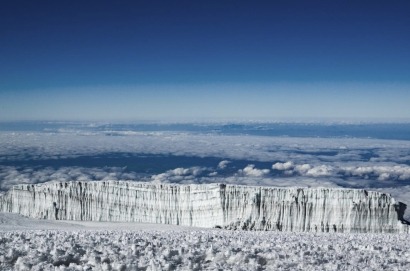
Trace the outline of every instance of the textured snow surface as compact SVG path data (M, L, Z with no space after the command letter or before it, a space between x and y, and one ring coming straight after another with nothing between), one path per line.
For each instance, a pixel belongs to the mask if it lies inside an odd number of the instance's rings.
M182 226L161 224L140 223L130 222L105 222L83 221L70 221L37 219L25 217L14 213L4 213L0 212L0 232L9 231L43 230L62 230L67 231L90 230L145 230L168 231L199 230L204 230L205 228L186 227Z
M0 211L17 213L34 218L64 220L135 222L167 224L201 227L221 227L231 229L321 232L409 232L409 227L402 220L405 205L397 202L389 195L381 193L356 189L308 188L283 188L229 185L219 184L187 185L142 183L118 181L109 182L52 182L34 185L15 185L7 194L0 198Z
M410 248L407 234L347 234L255 232L218 230L195 231L68 231L22 231L0 232L0 270L364 270L410 270Z

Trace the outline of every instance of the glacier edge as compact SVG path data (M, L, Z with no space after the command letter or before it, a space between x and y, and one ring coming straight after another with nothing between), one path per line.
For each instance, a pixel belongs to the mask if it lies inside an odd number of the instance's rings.
M86 182L76 181L74 182L51 182L33 185L29 184L16 185L0 197L0 211L18 213L28 217L44 219L127 222L155 223L202 227L217 227L231 229L310 232L409 232L409 223L403 219L406 205L396 201L388 194L360 189L330 188L290 188L248 186L224 184L161 184L126 181L106 181Z

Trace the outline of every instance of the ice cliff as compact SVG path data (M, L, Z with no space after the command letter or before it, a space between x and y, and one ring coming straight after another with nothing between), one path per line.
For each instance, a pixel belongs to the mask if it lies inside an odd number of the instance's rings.
M218 227L232 229L287 231L326 232L409 232L409 224L402 218L407 205L395 201L389 194L356 189L310 188L284 188L247 186L216 184L195 184L187 185L146 183L119 181L99 182L54 182L32 185L16 185L0 198L0 211L17 213L30 217L42 219L137 222L170 224L203 227Z

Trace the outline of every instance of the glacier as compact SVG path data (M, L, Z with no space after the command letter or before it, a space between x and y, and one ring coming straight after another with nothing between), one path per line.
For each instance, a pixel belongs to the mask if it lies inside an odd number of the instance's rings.
M20 214L29 217L40 219L153 223L212 228L271 231L318 232L346 232L409 233L409 223L403 219L406 205L397 201L388 194L360 189L328 188L267 187L220 184L177 184L149 183L126 181L74 181L72 182L51 182L39 184L17 184L0 197L0 211Z

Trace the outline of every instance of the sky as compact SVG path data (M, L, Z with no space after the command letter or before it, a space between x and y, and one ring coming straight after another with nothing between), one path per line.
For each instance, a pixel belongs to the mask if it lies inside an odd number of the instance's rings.
M150 120L154 121L231 119L236 120L318 119L385 119L410 120L410 15L410 1L126 1L15 1L3 2L0 12L0 121L31 120Z

